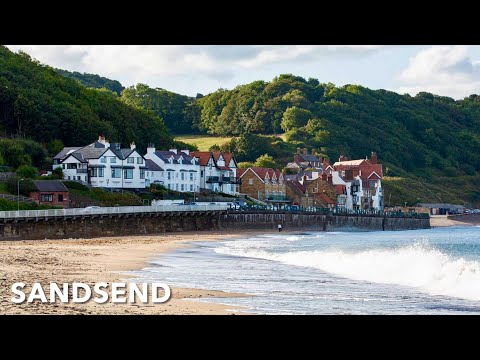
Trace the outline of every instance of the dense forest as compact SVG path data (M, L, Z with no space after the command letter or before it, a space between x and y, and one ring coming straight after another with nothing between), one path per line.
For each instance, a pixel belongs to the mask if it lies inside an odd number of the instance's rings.
M153 111L155 114L164 119L165 123L172 133L181 134L186 134L195 133L200 120L200 108L196 102L196 99L181 95L159 88L154 89L144 84L136 84L138 85L126 88L122 93L121 100L129 105Z
M114 92L119 96L124 89L124 88L120 82L116 80L112 80L95 74L82 73L76 72L71 72L66 70L58 69L54 70L65 77L75 80L84 86L93 88L102 89L102 88L110 90Z
M110 90L88 88L71 79L66 78L47 65L43 65L23 52L14 53L1 45L0 50L0 131L4 137L24 137L46 144L54 140L60 141L66 146L77 146L90 143L103 133L111 142L119 142L127 146L133 140L142 149L150 142L163 147L171 146L174 142L163 120L150 111L128 105Z
M313 147L321 154L336 160L341 153L356 159L364 157L372 151L377 151L384 162L389 165L391 175L400 170L422 174L424 169L435 169L447 175L473 175L480 170L480 96L473 95L460 101L427 93L420 93L414 97L383 90L373 90L357 85L336 87L332 84L322 84L318 80L289 75L281 75L270 82L258 81L229 90L221 89L202 98L197 101L201 109L200 130L206 133L227 136L240 136L229 147L233 150L239 148L241 154L245 143L256 143L258 148L261 137L253 134L285 134L281 137L264 137L263 147L281 153L282 147L289 151L296 147ZM240 161L255 161L257 153L245 157ZM272 146L272 142L276 142L278 146Z

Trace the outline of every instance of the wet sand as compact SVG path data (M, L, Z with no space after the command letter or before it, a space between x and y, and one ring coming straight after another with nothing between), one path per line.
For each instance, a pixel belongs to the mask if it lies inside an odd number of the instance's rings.
M83 282L93 287L96 282L128 282L128 276L122 272L142 269L147 266L147 261L161 253L183 246L192 241L216 241L246 234L245 230L240 233L217 232L187 232L168 235L148 236L111 237L88 239L9 241L0 241L0 313L7 314L239 314L240 308L218 304L213 304L196 301L186 301L185 299L212 297L233 297L246 295L207 290L177 288L170 286L173 295L168 302L160 304L114 304L110 302L98 304L91 300L85 304L42 303L38 301L31 303L16 304L11 301L12 296L11 287L14 282L22 282L28 285L23 290L28 296L33 282L40 282L45 290L50 282L62 283Z

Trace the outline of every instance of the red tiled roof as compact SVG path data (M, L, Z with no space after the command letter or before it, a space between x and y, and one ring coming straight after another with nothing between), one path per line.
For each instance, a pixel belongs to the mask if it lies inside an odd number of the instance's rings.
M230 162L233 156L232 153L228 152L223 152L225 153L222 153L225 160L225 164L228 165Z
M231 168L230 168L226 166L216 166L221 170L226 170L231 171Z
M247 169L240 174L237 171L237 177L241 177L241 176L246 173L244 172L249 169L255 173L262 181L265 179L267 172L270 179L272 178L273 174L275 174L277 180L278 179L279 179L282 174L280 170L275 170L271 168L253 167L251 167Z
M344 185L335 185L336 193L338 195L343 194L345 190L346 186Z
M238 168L236 171L236 174L237 178L240 178L247 169L242 169Z
M290 187L295 191L298 193L305 194L306 189L305 186L298 181L296 180L290 180L285 183L285 184Z
M199 158L199 161L200 165L205 166L207 165L210 158L212 154L211 152L203 152L197 151L193 151L189 153L191 154L189 155Z
M325 194L323 193L319 193L319 197L323 200L328 204L334 204L336 203Z
M220 156L221 152L217 150L218 151L214 151L213 154L213 156L215 160L215 161L219 161L218 160Z

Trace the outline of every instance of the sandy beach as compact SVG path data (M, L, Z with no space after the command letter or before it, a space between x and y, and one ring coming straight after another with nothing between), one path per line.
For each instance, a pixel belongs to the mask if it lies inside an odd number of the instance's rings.
M172 250L192 241L213 241L235 237L239 234L217 232L189 233L170 234L172 235L126 237L112 237L76 240L0 241L0 313L5 314L239 314L238 310L231 306L184 300L195 298L245 296L245 295L206 290L178 288L171 286L172 297L168 302L161 304L98 304L92 300L83 304L63 304L59 302L52 304L39 302L18 304L11 302L11 285L16 282L23 282L29 285L24 290L27 295L32 283L39 282L45 287L51 282L62 283L82 282L92 286L97 282L119 282L129 277L121 272L141 269L147 266L147 261L161 253Z
M447 218L447 215L431 215L430 222L431 227L440 227L463 226L471 226L480 225L480 217L475 216L467 217L467 219L463 218L459 218L459 220L455 220Z

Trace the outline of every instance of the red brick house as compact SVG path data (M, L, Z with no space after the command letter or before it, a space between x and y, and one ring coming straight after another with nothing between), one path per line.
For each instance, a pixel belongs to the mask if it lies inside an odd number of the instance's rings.
M57 180L39 180L33 182L38 191L32 192L29 197L35 200L38 204L58 206L65 208L69 208L69 194L68 189L61 181Z
M281 204L290 202L286 198L286 191L284 178L282 172L278 170L270 168L251 167L247 169L237 169L237 175L238 179L241 179L240 192L256 199L270 203L277 203Z

